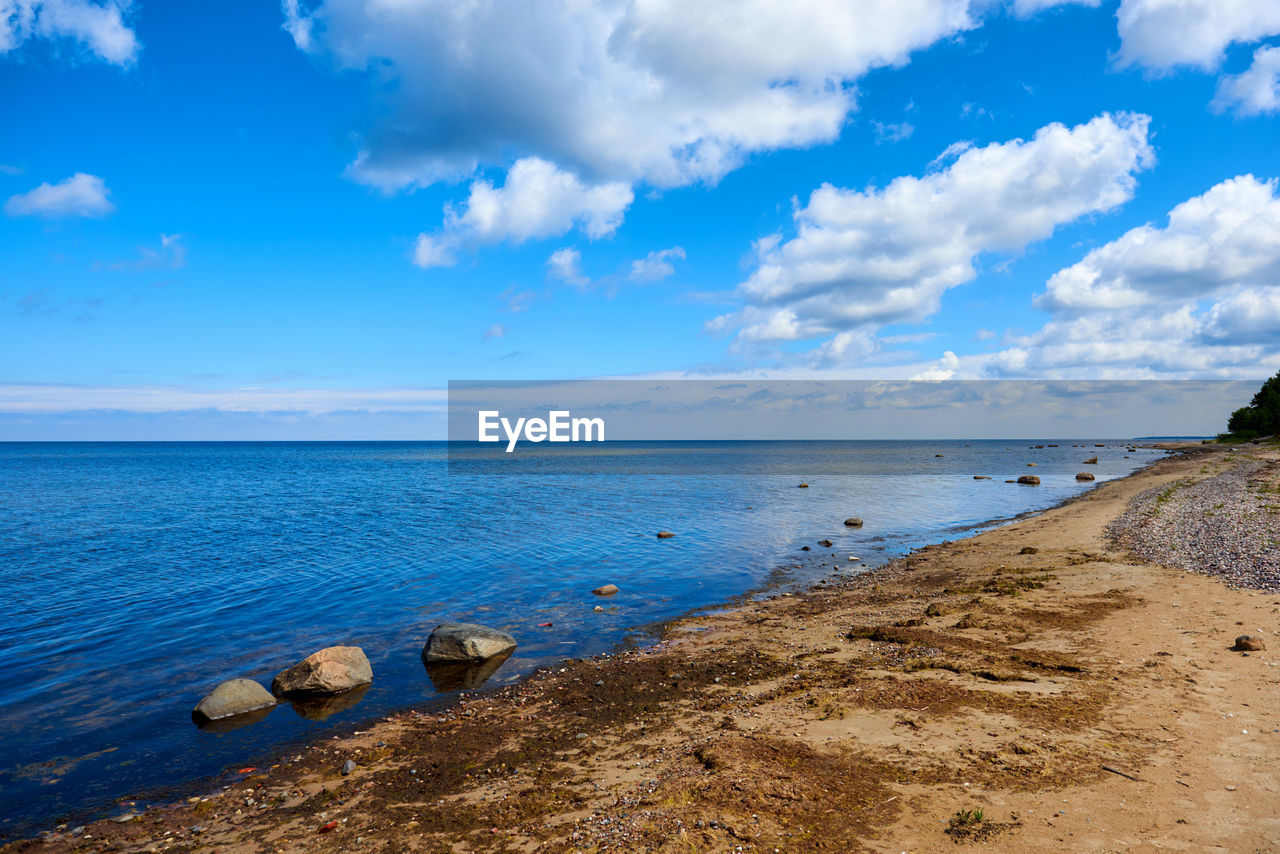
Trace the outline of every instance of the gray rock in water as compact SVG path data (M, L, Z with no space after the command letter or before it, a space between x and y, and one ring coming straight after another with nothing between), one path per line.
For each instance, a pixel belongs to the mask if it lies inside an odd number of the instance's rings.
M337 646L320 650L297 664L277 674L272 684L272 692L278 696L285 696L293 694L334 694L372 683L371 665L362 649L354 646Z
M594 595L606 596L610 596L619 592L619 588L615 585L610 583L597 588L592 591Z
M1022 475L1017 478L1017 483L1027 485L1040 485L1040 477L1033 475Z
M481 662L499 655L510 653L517 645L513 637L505 632L476 624L450 624L438 625L432 632L422 652L422 658L425 663L466 662Z
M858 517L852 517L845 520L844 525L848 527L862 527L864 523L862 519Z
M1092 473L1086 472L1076 473L1075 478L1078 481L1094 481L1095 477Z
M1247 635L1243 635L1236 638L1233 649L1240 651L1262 651L1266 649L1265 644L1261 638Z
M198 703L193 712L193 717L199 722L214 721L271 707L277 703L275 697L256 681L243 678L237 678L222 683Z

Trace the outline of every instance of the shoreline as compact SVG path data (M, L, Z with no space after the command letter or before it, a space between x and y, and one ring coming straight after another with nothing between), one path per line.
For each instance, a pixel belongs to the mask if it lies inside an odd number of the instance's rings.
M984 583L957 595L955 584L936 589L939 571L931 566L986 547L986 540L1027 539L1060 517L1076 515L1099 503L1113 503L1112 493L1138 494L1135 485L1163 477L1156 469L1186 467L1186 460L1206 455L1226 456L1211 449L1199 454L1163 458L1126 477L1107 482L1018 521L999 523L973 536L925 547L870 571L832 581L816 581L805 592L769 594L768 588L742 594L739 600L699 609L655 627L658 641L641 649L587 660L561 668L539 669L518 684L464 694L428 715L408 710L346 737L337 737L298 749L298 759L245 778L205 798L170 807L156 807L127 823L104 821L92 823L82 835L13 843L6 850L100 850L119 845L125 850L260 850L272 837L287 849L316 846L324 850L433 850L445 839L466 839L467 850L595 850L632 817L624 790L643 785L644 774L629 769L610 753L636 748L646 770L657 764L681 766L675 779L721 775L736 768L758 765L769 757L758 754L762 739L773 741L765 752L800 751L804 758L835 773L837 766L845 772L860 771L862 777L885 777L888 743L879 744L899 726L913 733L927 728L947 730L942 721L893 722L885 734L882 719L868 729L845 725L843 737L825 736L826 741L771 733L766 737L734 720L747 702L745 717L778 718L776 705L786 706L800 694L810 699L830 693L829 705L842 708L842 714L822 714L822 700L817 702L818 719L808 722L808 706L798 710L808 729L826 720L817 730L840 730L849 717L838 696L848 692L850 677L847 669L841 674L800 662L857 662L857 692L879 689L885 696L871 706L859 705L857 718L875 710L871 717L925 715L937 704L909 705L934 694L944 706L972 710L976 701L988 713L1007 716L1023 713L975 695L972 688L951 683L971 678L1006 691L1011 685L1032 689L1033 707L1045 702L1056 714L1046 715L1031 708L1031 716L1050 731L1060 728L1061 716L1073 710L1053 702L1054 690L1042 690L1047 683L1074 678L1060 675L1089 672L1065 661L1063 650L1039 649L1031 662L1023 651L1003 660L987 648L992 640L982 636L1009 631L1009 627L994 626L1009 608L1000 600L1037 597L1048 588L1062 586L1056 577L1061 567L1045 567L1039 551L1019 561L1000 550L1002 560L1029 566L1002 566ZM717 845L731 842L752 851L768 836L788 850L853 850L846 848L825 848L812 836L801 838L780 828L743 830L739 822L712 818L687 822L667 816L667 824L652 818L665 840L667 834L703 837L708 847L682 850L721 850ZM812 632L835 611L852 607L864 624L840 634L832 634L798 654L784 658L777 647L778 639L757 628L779 621L789 623L798 640L790 646L803 646L798 637ZM872 848L879 831L891 826L897 811L892 805L903 798L886 779L873 786L889 793L885 802L848 804L863 817L846 828L859 831L845 841ZM1086 614L1074 621L1066 614L1046 617L1056 632L1080 631L1135 606L1121 593L1094 591ZM698 740L714 742L729 754L720 758L671 735L695 717L715 716L726 710L723 721L701 721L711 735ZM501 789L506 801L526 802L515 817L522 832L514 834L510 820L481 815L486 786L494 796ZM965 614L958 625L971 622L948 637L937 623L953 623L960 609L939 605L937 599L975 594L969 607L977 612L984 605L997 605L995 614ZM397 797L419 790L413 800L421 805L424 794L439 795L428 816L395 822ZM1028 822L1023 819L994 821L992 816L975 834L1005 834L1008 842L1026 834ZM877 626L865 617L905 610L926 611L926 617L912 617ZM356 757L359 767L351 777L343 778L338 771L343 759L332 759L335 741L341 745L339 753ZM580 766L595 763L604 768L601 785L593 781L584 793ZM925 780L929 775L946 777L936 766L928 774L914 768L914 784L935 787L948 784L945 779ZM1106 705L1100 686L1091 685L1083 708L1097 712ZM591 817L585 806L593 805L598 816L614 811L613 822L576 824L571 820ZM854 748L844 744L835 756L826 756L829 740L863 742L870 736L872 743ZM463 758L482 759L483 773L472 774L457 767ZM426 783L411 766L426 759L432 760L431 783ZM1099 556L1086 550L1072 556L1072 566L1095 564ZM652 848L653 830L631 829L642 835L630 838ZM763 771L755 781L763 786L784 775ZM728 807L703 793L689 803L717 803L722 814ZM1033 749L1015 756L1048 756L1062 749ZM1138 763L1143 750L1123 751L1123 759ZM1069 769L1045 771L1059 786L1065 782L1060 773ZM350 821L370 827L364 837L355 834ZM956 582L966 572L954 567L945 580ZM236 803L241 792L251 792L235 810L221 808ZM764 816L762 805L748 825L758 826ZM928 608L913 608L927 602L939 613L927 616ZM583 674L604 676L588 684ZM953 844L947 836L938 836L938 844ZM670 782L660 773L658 790ZM859 754L856 762L848 758L850 748ZM806 800L781 798L781 805ZM322 833L328 820L340 823ZM536 706L537 715L519 714ZM535 783L532 789L521 788L528 779ZM535 815L547 819L536 828ZM548 802L546 792L560 793ZM999 788L995 778L985 784ZM636 691L654 697L637 698ZM793 784L803 790L804 780Z
M772 567L741 592L710 592L710 601L633 624L614 645L586 644L595 648L575 652L575 656L603 657L653 646L672 623L749 604L756 600L785 591L803 592L826 588L831 583L878 569L924 545L963 539L1034 515L1085 495L1087 491L1030 499L1030 503L1047 502L1038 508L918 530L910 534L884 534L864 544L835 545L832 552L815 545L812 551L794 549L824 536L839 539L836 533L825 529L818 517L810 517L812 541L800 536L789 549L774 552ZM217 788L235 779L234 769L251 765L263 767L334 736L345 737L382 717L411 711L436 712L450 708L458 700L455 694L413 698L407 696L398 704L371 709L321 728L264 744L224 752L222 767L201 769L199 773L169 771L164 778L148 786L117 787L116 794L60 814L46 814L34 821L29 817L16 830L9 828L0 838L0 846L57 828L67 829L164 804ZM545 656L521 666L517 675L470 691L471 696L480 696L509 685L520 685L544 667L569 660ZM846 548L862 554L865 562L845 564L842 559ZM1007 491L996 480L988 488ZM1040 492L1039 488L1024 494L1028 497ZM588 596L585 601L601 601Z

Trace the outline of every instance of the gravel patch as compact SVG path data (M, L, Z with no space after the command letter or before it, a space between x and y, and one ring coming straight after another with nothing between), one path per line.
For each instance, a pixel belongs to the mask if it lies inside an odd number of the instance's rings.
M1230 587L1280 591L1280 496L1277 486L1277 464L1246 459L1228 472L1196 482L1183 481L1146 491L1135 498L1123 514L1107 527L1113 544L1122 547L1146 560L1222 578Z

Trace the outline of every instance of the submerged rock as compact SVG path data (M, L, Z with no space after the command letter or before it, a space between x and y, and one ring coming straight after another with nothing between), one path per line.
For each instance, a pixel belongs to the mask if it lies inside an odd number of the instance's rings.
M1017 478L1017 483L1027 485L1040 485L1040 477L1033 475L1022 475Z
M422 652L423 663L479 663L505 653L509 654L517 645L513 637L505 632L477 624L449 624L438 625L431 633Z
M243 678L238 678L223 682L197 704L192 714L197 723L207 723L272 707L277 704L275 697L256 681Z
M818 545L829 548L833 546L833 542L828 539L823 539L818 542Z
M272 684L272 692L278 696L286 696L292 694L331 694L343 692L372 682L371 665L362 649L354 646L336 646L319 650L297 664L277 674Z
M619 592L619 588L615 585L610 583L594 589L591 593L601 596L611 596Z

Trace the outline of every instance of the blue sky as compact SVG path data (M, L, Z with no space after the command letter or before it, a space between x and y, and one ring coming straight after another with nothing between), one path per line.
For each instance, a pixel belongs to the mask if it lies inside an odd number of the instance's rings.
M461 3L336 0L206 4L77 0L9 0L0 14L0 438L418 437L448 379L703 376L887 378L1264 378L1280 368L1280 9L1272 0L1083 2L944 0L687 4L622 0L592 4Z

